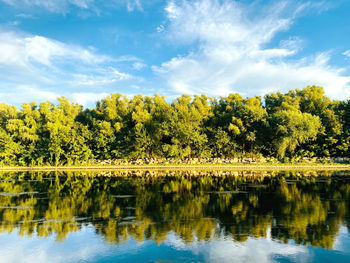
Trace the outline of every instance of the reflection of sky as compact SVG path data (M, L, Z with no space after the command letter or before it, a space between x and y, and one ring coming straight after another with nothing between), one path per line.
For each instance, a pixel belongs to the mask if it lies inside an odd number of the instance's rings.
M146 241L142 243L138 243L132 239L119 245L113 245L105 243L103 237L98 235L93 227L85 226L79 231L70 234L64 242L55 242L55 236L44 238L35 236L31 237L19 237L17 230L10 234L0 234L0 261L9 263L34 262L38 263L45 262L124 262L207 262L296 262L350 262L350 237L346 227L342 227L334 244L334 250L330 250L297 245L293 242L285 244L272 240L268 232L267 238L249 238L246 242L240 243L228 238L218 238L209 242L193 242L187 245L174 233L168 234L166 241L158 246L152 241Z

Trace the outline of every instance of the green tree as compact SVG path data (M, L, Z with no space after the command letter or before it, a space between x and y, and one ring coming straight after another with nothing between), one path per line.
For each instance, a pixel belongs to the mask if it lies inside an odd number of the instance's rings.
M326 96L322 87L314 86L309 86L301 90L296 90L296 95L300 101L300 109L302 112L306 112L316 116L319 116L322 124L322 126L315 141L310 145L305 145L305 147L311 148L310 151L314 151L316 155L321 156L336 156L341 155L342 148L341 135L343 131L342 122L341 124L340 116L336 114L336 111L339 103L336 101L333 102Z
M320 120L318 116L314 116L308 113L303 113L297 110L281 110L271 115L270 119L270 123L275 129L274 138L273 143L276 149L277 154L280 158L284 157L286 153L293 155L296 147L311 140L315 139L318 133L321 126Z
M212 108L210 104L209 98L203 95L201 96L195 96L194 99L187 95L183 95L174 102L172 104L172 115L169 121L169 135L171 138L171 143L163 145L163 149L169 157L175 157L179 158L190 157L204 157L210 155L210 150L207 146L208 139L205 133L204 124L212 114Z

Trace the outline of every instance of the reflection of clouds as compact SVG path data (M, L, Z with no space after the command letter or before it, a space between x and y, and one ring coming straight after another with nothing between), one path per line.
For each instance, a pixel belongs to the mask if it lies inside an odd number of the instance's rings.
M73 262L85 262L98 261L99 258L106 257L117 257L129 254L135 255L142 250L144 243L136 243L132 240L131 240L120 245L105 244L103 237L95 233L95 228L91 226L83 226L80 231L69 234L67 238L64 242L55 242L55 235L45 238L35 236L29 237L27 236L23 237L19 236L19 232L15 231L10 234L0 234L0 262L13 263L31 262L40 263L55 263L62 262L66 263Z
M0 262L9 262L7 263L16 262L35 262L39 263L44 262L77 262L83 260L87 260L101 253L105 252L108 248L101 240L101 238L95 234L93 234L93 230L88 228L82 228L81 232L71 233L65 242L61 243L59 242L55 242L55 236L51 236L47 238L33 237L30 238L26 237L19 237L17 231L11 234L4 234L0 235L0 241L1 245L0 250ZM88 238L84 238L87 236L88 234Z
M230 238L218 238L215 240L209 242L197 241L187 245L176 235L173 233L169 235L168 234L167 245L171 246L178 250L189 250L196 255L200 254L204 255L206 262L272 262L274 256L279 256L291 258L298 258L302 259L302 262L306 262L310 261L310 255L307 247L295 245L291 243L285 244L277 242L271 239L269 233L267 233L267 238L249 238L244 242L237 242Z
M0 235L0 243L2 244L0 248L0 262L9 262L7 263L16 262L33 262L40 263L49 262L53 263L58 262L74 262L90 260L100 254L100 255L108 252L109 247L105 245L101 237L95 234L94 235L94 228L84 227L79 232L71 233L64 242L55 242L55 236L51 236L47 238L33 237L29 238L27 237L19 237L17 231L9 235L5 234Z
M31 262L39 263L44 262L99 262L103 259L107 259L113 262L135 262L140 261L155 262L160 259L165 260L174 260L174 262L191 262L195 259L203 258L205 262L263 262L272 262L288 258L287 262L303 262L318 261L323 254L329 258L334 256L331 251L325 253L320 253L321 248L316 248L315 254L310 246L300 246L293 243L285 244L274 241L268 233L266 238L249 238L244 242L236 242L232 238L221 236L214 238L209 242L196 240L191 243L185 243L176 233L172 232L168 234L165 242L161 245L157 246L154 241L147 241L139 243L135 241L131 238L124 243L117 245L113 245L105 243L103 237L97 234L94 227L90 226L83 226L81 230L77 232L69 234L67 239L63 242L55 242L55 236L53 235L47 238L34 237L20 237L18 231L8 234L0 234L0 262L12 263ZM335 249L345 252L350 243L349 236L346 227L342 227L335 243Z
M276 255L286 256L290 257L299 254L303 254L303 258L307 258L309 255L306 247L278 243L270 239L266 239L262 238L258 239L249 238L246 242L242 243L234 243L230 240L212 242L209 249L207 250L208 256L210 262L272 262L272 256L278 254Z
M350 254L349 247L350 249L350 246L349 231L347 227L343 225L343 226L340 227L339 231L334 243L333 248L335 250L345 252L348 254Z

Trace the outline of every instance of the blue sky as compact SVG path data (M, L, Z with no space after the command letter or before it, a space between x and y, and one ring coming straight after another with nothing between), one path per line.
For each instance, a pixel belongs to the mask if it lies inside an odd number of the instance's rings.
M319 85L324 87L327 95L334 99L346 99L350 97L350 0L301 1L289 0L284 1L212 0L70 0L0 0L0 102L21 106L22 102L54 100L59 96L65 96L85 106L93 106L95 102L110 93L120 93L130 96L137 94L152 95L156 93L166 96L170 100L181 94L204 94L217 97L237 92L245 96L251 96L304 87L308 85Z

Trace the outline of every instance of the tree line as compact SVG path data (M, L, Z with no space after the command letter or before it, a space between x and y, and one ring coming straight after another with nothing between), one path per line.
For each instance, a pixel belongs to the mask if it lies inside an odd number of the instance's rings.
M0 104L0 165L50 165L88 163L91 159L133 158L193 158L259 156L273 156L281 159L298 157L333 157L349 156L350 135L350 101L342 101L332 100L326 96L322 87L309 86L303 89L292 90L284 94L279 92L266 95L262 98L258 96L245 98L238 94L231 94L226 97L214 98L203 95L195 96L182 95L169 104L163 96L156 95L152 97L139 95L129 98L120 94L112 94L97 102L96 107L84 109L80 104L70 102L64 97L58 98L58 105L49 102L35 103L24 103L20 110L11 105Z

